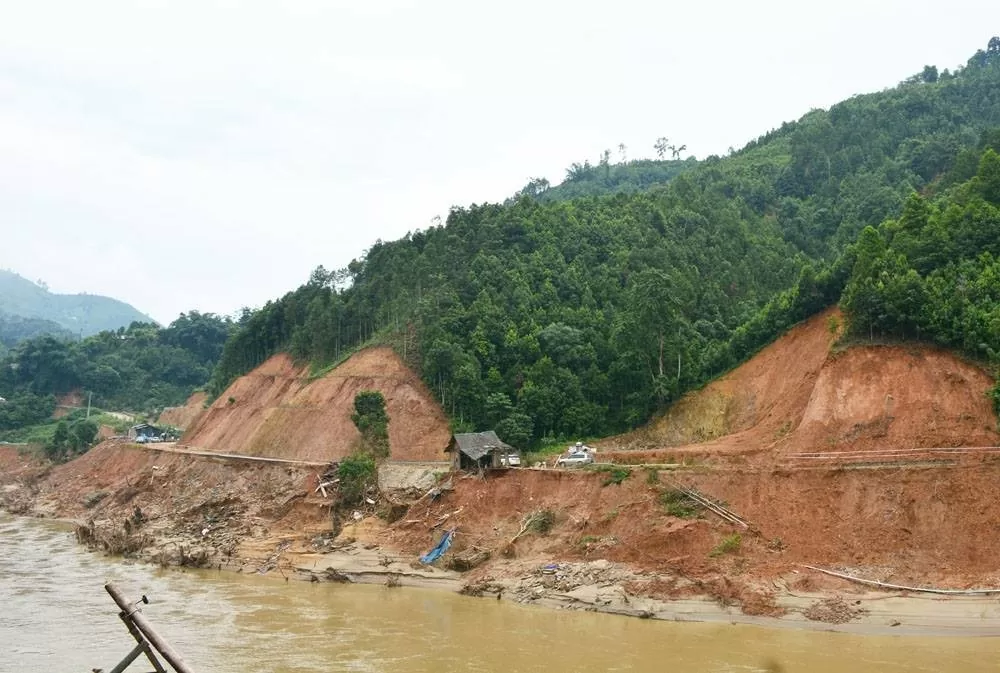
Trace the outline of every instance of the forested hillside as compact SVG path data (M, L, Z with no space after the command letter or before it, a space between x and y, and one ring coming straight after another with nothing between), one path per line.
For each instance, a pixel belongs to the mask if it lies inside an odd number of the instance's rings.
M860 338L889 337L928 340L986 362L1000 365L1000 153L1000 130L987 137L985 150L978 156L978 170L974 176L930 199L914 193L907 201L900 218L887 220L878 229L866 227L855 248L852 273L843 296L843 307L850 317L852 329ZM1000 386L993 392L1000 412Z
M552 187L546 179L533 179L514 195L514 200L522 196L534 197L542 201L568 200L588 196L600 196L621 193L633 193L650 189L655 186L664 185L681 173L698 165L698 161L692 157L683 160L677 159L666 161L638 160L627 161L623 158L619 163L611 163L610 151L606 151L596 166L587 161L573 164L566 172L565 181Z
M94 406L143 412L182 403L194 389L206 383L221 354L224 343L233 330L233 322L213 315L191 312L183 315L164 329L150 323L134 323L127 328L103 332L79 341L66 340L47 335L34 338L21 343L0 360L0 396L7 398L6 410L0 416L0 431L46 420L54 405L53 396L79 389L93 394Z
M70 295L50 293L47 288L32 282L10 271L0 269L0 314L50 321L78 337L90 336L104 330L115 330L135 322L152 322L151 319L124 302L104 296L82 294Z
M420 371L460 428L490 428L521 447L544 436L610 434L645 421L657 407L737 364L795 322L842 298L855 331L882 331L930 338L990 358L1000 326L989 309L994 266L996 221L990 129L1000 127L1000 39L995 38L955 73L928 66L893 89L856 97L785 124L725 158L711 157L670 175L666 185L616 191L611 185L558 199L537 183L506 204L453 209L445 225L415 232L396 242L376 242L363 257L335 274L318 268L306 285L248 316L225 348L211 385L215 392L278 350L288 349L299 359L323 364L374 338L394 343ZM945 301L948 292L957 292L962 301Z
M51 335L61 339L74 339L75 335L54 322L38 318L28 318L0 313L0 356L4 355L8 350L22 341L43 335Z

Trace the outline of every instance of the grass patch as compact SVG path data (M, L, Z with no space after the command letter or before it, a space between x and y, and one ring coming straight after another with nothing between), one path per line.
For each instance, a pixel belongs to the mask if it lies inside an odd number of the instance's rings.
M0 433L0 441L19 444L33 444L44 445L51 442L58 422L51 422L49 423L28 426Z
M532 465L539 462L543 462L553 457L564 453L578 441L588 444L588 440L575 437L568 438L564 437L554 437L550 435L540 438L536 445L530 449L523 452L523 464L528 465Z
M679 518L692 518L698 516L703 508L703 506L682 491L677 489L672 489L664 492L660 495L660 500L669 515Z
M532 532L542 535L546 535L551 531L555 524L556 520L556 514L551 510L546 509L537 511L531 514L527 525L527 529Z
M525 451L523 455L523 464L529 466L541 462L545 462L553 457L562 454L566 449L568 442L549 437L541 439L538 446L529 451Z
M341 351L340 357L331 360L315 361L310 361L307 378L311 381L321 378L325 376L356 353L360 349L356 348L348 348Z
M355 453L341 460L338 466L337 475L340 480L339 491L341 498L341 504L348 507L360 504L363 500L368 489L374 487L377 482L377 466L374 459L370 455L363 453Z
M631 476L633 470L627 467L615 465L592 465L587 468L596 472L605 473L608 475L602 485L604 486L615 485L619 485Z
M6 431L0 433L0 442L32 444L45 445L51 443L56 429L60 422L72 423L86 418L86 409L77 409L59 419L53 419L46 422ZM98 409L91 409L90 420L99 426L111 426L117 433L122 434L127 430L129 423Z
M711 550L709 556L715 558L727 554L738 553L741 547L742 537L739 533L735 533L724 538Z

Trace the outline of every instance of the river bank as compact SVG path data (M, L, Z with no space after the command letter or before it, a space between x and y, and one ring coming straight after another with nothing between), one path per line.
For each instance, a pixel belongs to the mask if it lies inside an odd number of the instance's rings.
M321 582L284 581L277 572L264 575L189 568L162 568L87 552L75 542L70 528L50 520L0 515L0 597L5 607L0 619L5 669L65 673L114 665L132 645L102 584L111 580L131 596L148 595L143 612L195 670L219 673L318 673L332 671L377 670L387 673L447 673L472 670L481 673L575 673L582 670L651 671L670 667L690 673L715 673L738 670L777 673L906 673L918 669L941 673L985 673L995 668L993 640L980 638L904 638L737 625L631 619L569 610L532 609L509 601L476 600L447 591Z
M676 577L639 572L605 560L554 563L543 560L492 563L483 573L465 574L414 564L412 556L355 543L330 553L297 555L287 560L295 579L438 589L491 600L502 600L549 609L582 611L666 621L724 623L875 635L969 636L1000 636L1000 598L983 596L936 596L884 591L860 592L848 585L812 592L792 592L776 581L771 611L775 616L746 614L736 602L728 605L709 595L690 595L683 598L663 599L641 594L642 586L666 582Z
M712 518L676 519L655 508L660 485L634 478L609 488L600 474L514 472L488 480L455 476L453 487L438 498L416 501L401 520L389 525L376 515L378 507L372 504L335 531L331 525L332 499L316 492L314 471L289 465L251 465L210 458L151 452L125 445L103 445L71 463L53 468L7 452L0 478L0 502L6 510L25 515L72 519L80 540L95 549L167 567L206 568L295 579L428 588L555 609L596 612L660 620L737 623L870 634L1000 635L1000 599L980 596L944 597L871 590L803 568L788 551L776 549L769 536L734 533L734 526ZM465 573L418 563L418 555L433 546L446 527L456 531L456 543L439 565L468 549L490 550L489 559ZM516 537L527 510L553 512L552 530ZM970 586L993 585L988 578L954 576L949 579ZM718 540L738 540L733 551L717 553Z

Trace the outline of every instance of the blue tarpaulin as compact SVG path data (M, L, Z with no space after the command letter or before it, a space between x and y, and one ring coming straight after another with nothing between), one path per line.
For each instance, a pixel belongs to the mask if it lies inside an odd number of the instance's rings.
M455 531L453 529L446 532L438 544L434 548L424 555L419 558L420 562L424 564L428 564L432 563L442 556L449 548Z

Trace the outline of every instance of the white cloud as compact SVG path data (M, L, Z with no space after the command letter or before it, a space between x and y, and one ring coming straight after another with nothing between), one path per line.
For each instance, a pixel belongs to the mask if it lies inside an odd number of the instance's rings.
M0 32L0 265L49 282L56 291L85 291L121 297L165 322L188 308L225 312L261 303L302 283L314 265L342 266L379 238L392 240L455 205L502 199L535 175L559 181L565 167L624 141L632 157L651 155L654 138L668 134L701 156L737 146L787 120L855 93L889 87L929 63L954 68L987 42L1000 8L964 0L942 12L940 3L849 0L817 9L806 3L768 1L756 3L538 2L477 3L461 2L35 2L5 6Z

